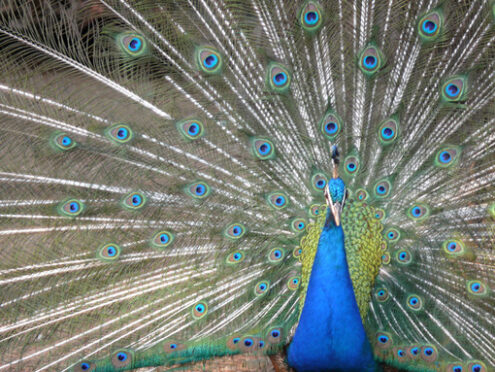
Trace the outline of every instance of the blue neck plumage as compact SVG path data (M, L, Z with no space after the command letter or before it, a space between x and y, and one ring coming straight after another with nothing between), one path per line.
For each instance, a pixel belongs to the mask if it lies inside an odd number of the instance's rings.
M369 342L366 336L355 297L351 279L349 274L344 245L344 234L341 226L335 225L333 216L328 208L327 219L319 240L318 246L308 286L305 302L297 329L288 351L288 363L299 372L310 371L375 371L375 365Z

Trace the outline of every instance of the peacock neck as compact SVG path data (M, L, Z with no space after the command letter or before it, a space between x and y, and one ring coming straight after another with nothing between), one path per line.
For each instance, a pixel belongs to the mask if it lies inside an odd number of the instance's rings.
M299 372L308 371L371 371L376 370L369 342L366 336L355 297L351 279L349 274L344 244L344 234L341 226L336 226L329 217L321 233L316 254L311 273L304 305L296 332L289 348L288 357L289 364Z

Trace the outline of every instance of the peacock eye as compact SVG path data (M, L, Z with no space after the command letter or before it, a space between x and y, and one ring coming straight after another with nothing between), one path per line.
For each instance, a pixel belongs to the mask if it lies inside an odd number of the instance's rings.
M376 334L377 346L381 349L387 349L393 346L393 343L391 337L388 333L383 332L379 332Z
M146 52L147 46L145 39L140 35L133 33L122 33L117 36L118 43L127 56L133 57L137 57L141 56Z
M321 173L315 173L311 178L311 182L312 186L315 191L320 191L324 190L324 189L327 184L327 177L325 174Z
M68 135L66 133L62 133L58 132L53 135L51 139L51 142L54 147L59 150L65 151L73 148L76 146L76 142Z
M411 219L417 221L423 221L429 216L430 212L428 205L418 203L413 205L409 208L407 212L407 216Z
M102 246L98 249L97 253L97 257L101 260L105 262L109 262L117 260L120 255L121 251L121 249L119 245L113 243L109 243Z
M321 120L320 122L321 130L322 134L327 138L331 140L334 140L340 132L342 128L342 120L333 110L329 110Z
M410 309L414 311L418 311L422 309L423 305L423 301L422 301L421 297L420 297L416 295L409 295L407 299L407 305L409 308Z
M85 208L85 205L80 201L76 199L70 199L65 201L64 201L58 205L57 210L58 211L60 215L68 217L75 217L81 214Z
M320 206L316 204L309 206L309 210L308 212L311 217L316 217L320 215Z
M398 137L399 129L399 121L395 118L390 118L383 121L379 126L378 131L380 143L383 145L388 145L394 143Z
M285 256L285 250L281 248L273 248L269 253L268 258L270 263L280 263L283 259Z
M267 139L256 139L252 140L252 148L253 152L259 159L264 160L270 159L274 157L275 153L275 150L272 142Z
M382 220L385 216L385 212L384 210L380 208L376 208L375 211L374 217L378 220Z
M466 97L467 89L466 90L467 84L467 78L464 76L454 76L444 82L441 88L441 96L444 101L454 103L464 101Z
M434 362L437 358L437 352L435 347L431 346L423 346L422 349L421 358L426 361L429 362Z
M290 86L291 80L291 76L289 72L286 67L278 63L272 63L268 66L267 73L267 86L273 91L279 93L283 93L287 92Z
M152 236L151 242L152 246L160 249L165 248L171 245L174 239L174 235L171 232L167 231L160 231L156 233Z
M216 49L209 47L198 47L196 50L197 62L200 70L205 73L210 75L220 73L223 67L223 62L222 58L220 54Z
M379 71L383 64L383 58L381 53L377 47L370 45L362 51L359 60L359 66L362 71L368 76L372 76Z
M443 21L443 15L437 11L433 11L423 16L420 20L418 24L418 33L420 37L423 42L429 42L435 40L439 36Z
M388 197L391 191L391 185L389 181L388 180L384 180L379 182L375 185L374 192L375 190L375 196L378 198L383 198Z
M467 288L470 294L472 294L478 296L482 296L487 294L488 293L487 286L482 282L478 280L469 280L467 283Z
M278 192L274 192L276 193L269 194L267 200L269 205L273 208L278 210L284 208L288 205L288 201L287 197L284 193Z
M111 360L112 363L115 368L119 369L121 368L125 368L131 365L134 356L132 352L125 350L121 350L123 351L118 351L113 354Z
M123 199L121 203L121 204L125 209L132 210L137 210L143 207L146 203L147 199L143 193L139 192L135 191L137 192L132 192L126 195Z
M385 231L385 238L392 243L398 241L400 237L400 234L398 230L394 228L390 228Z
M208 307L206 303L207 302L202 301L195 304L192 309L192 314L193 318L197 320L202 318L206 315L208 311Z
M90 372L95 370L95 366L94 363L87 361L83 361L79 363L81 364L75 366L74 369L75 372L78 371L83 371Z
M375 296L379 302L384 302L389 298L389 294L387 289L383 288L379 288L375 293Z
M313 33L321 27L322 23L322 14L320 6L317 2L309 1L303 7L300 12L300 22L304 30L309 33Z
M435 166L444 168L449 167L456 163L460 154L460 148L456 146L448 146L444 147L437 151L435 158Z
M228 238L236 240L241 238L245 233L245 228L242 224L238 223L236 223L229 225L226 229L223 235Z
M383 254L381 258L383 264L389 264L391 260L390 254L387 252Z
M257 283L254 289L254 292L256 296L260 296L264 295L268 292L270 285L271 284L267 281L265 280Z
M226 263L230 265L234 265L239 263L243 261L244 259L244 254L241 252L239 250L228 255L226 259Z
M199 181L189 185L186 189L187 194L191 196L196 199L203 199L207 197L210 193L210 189L208 185L204 182L203 181Z
M303 232L306 226L306 222L304 219L300 218L296 218L291 221L290 226L293 232L294 232L297 234Z
M133 133L129 126L128 126L124 124L117 124L110 127L105 130L105 135L116 144L123 144L129 142L133 137Z
M201 138L204 134L204 126L203 122L197 119L186 119L178 122L176 125L177 128L183 137L188 140L195 140Z
M411 262L412 258L412 257L409 251L407 250L399 250L396 254L396 258L399 263L404 264L408 264Z
M294 291L298 289L300 284L300 277L298 276L293 276L289 278L287 282L288 289Z
M345 171L348 175L354 175L359 169L359 161L357 157L355 156L350 156L346 158L344 163Z
M366 190L362 189L358 189L356 192L356 196L358 200L358 201L362 202L368 199L368 194Z
M477 361L472 361L474 362L470 362L467 367L468 371L475 372L487 372L487 368L484 363Z

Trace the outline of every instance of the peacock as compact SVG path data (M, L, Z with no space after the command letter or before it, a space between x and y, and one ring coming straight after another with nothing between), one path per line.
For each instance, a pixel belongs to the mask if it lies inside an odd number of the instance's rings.
M495 2L487 0L159 0L1 0L0 15L0 371L118 371L165 366L186 371L195 362L243 353L259 358L270 356L277 371L379 371L386 367L410 371L495 372Z

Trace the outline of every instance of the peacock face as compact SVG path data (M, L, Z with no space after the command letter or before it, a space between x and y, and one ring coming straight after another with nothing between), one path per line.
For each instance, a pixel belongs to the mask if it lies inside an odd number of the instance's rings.
M329 180L327 186L325 190L325 198L330 211L332 215L336 226L340 225L341 216L345 201L346 190L344 181L340 177L336 177Z

